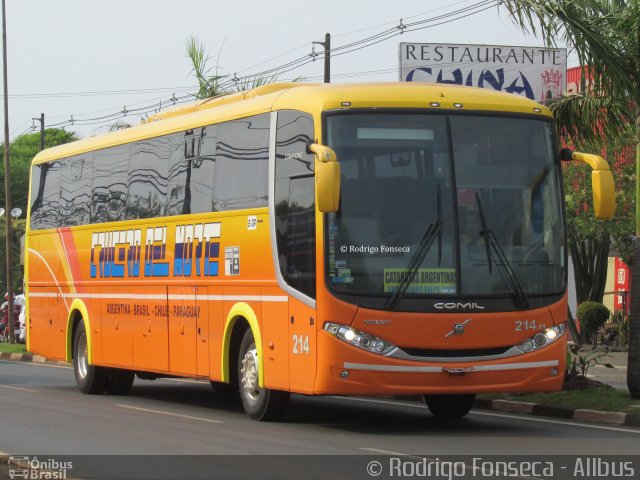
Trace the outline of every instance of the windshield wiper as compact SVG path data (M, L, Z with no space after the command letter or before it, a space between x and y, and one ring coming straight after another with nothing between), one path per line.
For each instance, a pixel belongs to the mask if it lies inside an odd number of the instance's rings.
M482 229L480 233L483 237L485 241L485 246L487 254L489 273L492 274L492 266L493 262L491 252L491 247L496 255L498 261L496 263L500 266L502 266L512 288L514 295L514 302L515 306L521 309L526 309L530 305L523 288L514 270L505 253L492 230L488 228L482 202L478 193L475 193Z
M433 244L441 229L442 225L439 221L429 225L419 245L417 250L411 259L405 272L400 281L398 288L385 304L385 308L392 308L396 306L404 296L418 269Z
M417 271L434 242L437 237L439 245L438 260L439 267L441 263L442 247L442 238L441 233L443 224L441 218L441 196L440 183L437 186L437 222L429 224L427 229L421 240L417 250L410 260L406 271L401 279L397 289L385 304L385 308L394 308L404 296L414 277Z

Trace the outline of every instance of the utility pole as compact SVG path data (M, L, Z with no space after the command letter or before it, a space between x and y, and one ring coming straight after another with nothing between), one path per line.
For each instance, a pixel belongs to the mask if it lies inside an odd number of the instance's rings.
M6 16L5 0L2 0L2 28L3 50L3 68L4 100L4 155L5 177L5 210L9 213L11 209L10 172L10 153L9 136L8 91L7 58ZM15 338L13 308L13 282L12 230L12 216L7 212L6 219L6 275L8 299L7 309L9 334L9 343L15 343Z
M36 121L40 122L40 151L44 150L45 146L45 122L44 117L46 116L42 112L40 118L33 118L31 119L35 122Z
M331 42L331 38L330 33L325 33L325 42L311 42L314 44L321 45L324 49L324 83L330 83L330 58Z

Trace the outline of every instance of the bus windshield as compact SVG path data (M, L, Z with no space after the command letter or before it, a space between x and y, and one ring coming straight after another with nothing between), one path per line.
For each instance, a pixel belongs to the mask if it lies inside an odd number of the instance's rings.
M403 298L541 295L561 292L565 286L564 269L565 256L559 167L555 161L553 128L550 122L526 117L478 115L452 115L416 113L357 112L327 115L327 144L335 150L341 166L341 198L338 212L327 215L326 242L326 269L329 288L337 294L384 297L399 301L397 290L403 290Z

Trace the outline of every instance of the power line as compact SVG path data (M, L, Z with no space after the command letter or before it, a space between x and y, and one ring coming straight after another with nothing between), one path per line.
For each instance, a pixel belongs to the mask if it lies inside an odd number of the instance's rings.
M329 52L334 56L346 55L372 46L404 33L421 30L456 21L484 11L497 5L497 0L483 0L461 8L433 17L404 24L402 19L392 27L356 41L332 48ZM63 128L71 126L88 126L99 125L133 116L145 116L159 111L168 105L178 105L194 99L194 95L189 94L176 97L175 92L170 99L162 100L141 107L131 108L124 107L120 110L101 116L82 118L72 115L66 120L46 126L50 128ZM282 75L298 69L316 60L320 54L316 53L312 47L311 53L294 59L276 67L269 68L260 72L238 77L236 73L230 78L219 82L218 87L225 89L256 78ZM80 96L105 95L116 95L119 91L103 91L99 92L81 92ZM144 89L139 92L161 91L164 89ZM55 94L62 98L71 92ZM354 73L336 76L355 76L358 74ZM186 90L188 86L171 90ZM125 90L124 93L132 93L136 90ZM413 19L425 13L408 17ZM35 98L43 94L30 94ZM460 1L451 5L457 5L464 2ZM370 27L361 31L368 30L376 27ZM283 55L272 58L279 58Z

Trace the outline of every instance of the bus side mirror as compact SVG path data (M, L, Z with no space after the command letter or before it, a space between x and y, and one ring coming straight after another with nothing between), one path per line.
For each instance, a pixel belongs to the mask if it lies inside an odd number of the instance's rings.
M338 210L340 194L340 165L337 161L335 152L329 147L313 143L307 148L317 156L319 161L316 170L316 202L319 210L324 213L336 212Z
M615 189L613 176L608 164L603 158L597 155L578 152L573 152L568 149L562 149L561 156L561 160L574 160L583 162L589 165L592 169L592 180L593 202L596 219L609 219L614 216L615 208Z

